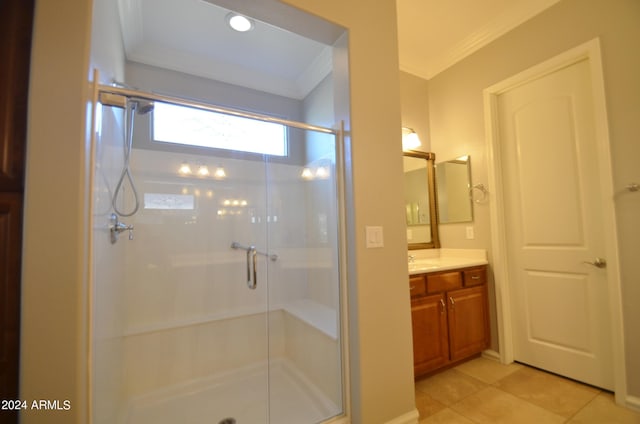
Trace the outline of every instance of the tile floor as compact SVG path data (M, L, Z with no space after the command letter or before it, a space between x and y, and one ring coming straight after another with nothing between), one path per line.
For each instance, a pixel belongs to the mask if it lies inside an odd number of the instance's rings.
M435 375L417 381L415 386L416 404L420 414L420 424L486 424L547 424L563 423L582 424L636 424L640 423L640 413L614 405L613 394L520 364L503 365L496 361L480 357Z

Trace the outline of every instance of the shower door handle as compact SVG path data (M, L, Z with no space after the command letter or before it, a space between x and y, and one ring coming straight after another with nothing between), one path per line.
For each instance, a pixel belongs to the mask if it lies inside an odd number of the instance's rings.
M255 246L244 246L236 242L231 243L231 248L236 250L240 249L246 251L247 274L247 284L248 288L254 290L257 286L257 255L259 254L267 257L274 262L278 259L278 255L274 254L268 254L263 252L259 252Z
M247 250L247 284L248 288L254 290L257 286L257 251L254 246L250 246Z

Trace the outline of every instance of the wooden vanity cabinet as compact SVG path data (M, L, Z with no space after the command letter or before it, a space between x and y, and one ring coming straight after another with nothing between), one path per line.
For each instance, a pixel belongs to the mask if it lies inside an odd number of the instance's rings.
M410 277L414 362L414 375L420 376L477 354L489 347L489 325L486 277L486 265L457 270L415 275Z
M450 303L448 312L450 359L454 361L468 357L478 353L487 348L489 339L488 332L487 295L486 297L485 286L478 286L470 288L458 290L448 293Z
M414 375L420 375L445 365L449 362L449 340L447 319L445 311L445 299L443 294L423 296L412 300L411 314L412 318L413 334L414 368Z

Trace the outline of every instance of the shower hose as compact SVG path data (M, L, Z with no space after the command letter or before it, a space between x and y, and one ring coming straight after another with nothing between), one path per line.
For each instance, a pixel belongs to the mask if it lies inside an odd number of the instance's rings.
M127 100L127 106L125 110L124 141L123 145L124 149L124 159L123 168L119 179L114 191L112 202L113 209L119 216L126 217L134 215L139 210L139 198L130 169L130 158L132 147L133 131L134 127L135 113L138 103L134 101ZM124 190L124 183L127 179L131 187L134 203L133 209L129 211L124 211L119 208L117 204L117 198L119 193Z

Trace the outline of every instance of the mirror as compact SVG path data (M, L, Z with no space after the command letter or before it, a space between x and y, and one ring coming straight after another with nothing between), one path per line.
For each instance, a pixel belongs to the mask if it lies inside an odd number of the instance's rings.
M404 178L405 200L408 247L410 249L440 248L438 229L437 200L435 182L435 169L434 165L435 157L434 153L429 153L414 151L404 151Z
M438 217L440 223L454 223L469 222L473 221L473 207L471 195L471 179L470 156L463 156L456 159L436 164L436 179L438 206Z

